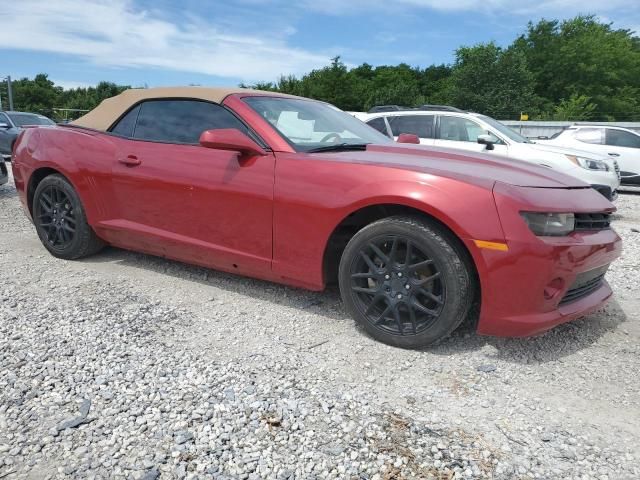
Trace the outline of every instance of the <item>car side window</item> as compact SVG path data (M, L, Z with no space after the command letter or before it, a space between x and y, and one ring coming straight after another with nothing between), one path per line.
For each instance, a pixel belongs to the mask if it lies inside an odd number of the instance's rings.
M380 117L371 120L367 122L367 124L376 130L385 135L388 136L388 134L385 121L384 122L384 117Z
M200 136L205 130L216 129L235 128L248 135L248 128L230 112L221 106L204 101L190 100L151 100L141 103L140 109L134 129L133 138L141 140L183 144L198 144Z
M597 128L583 128L576 130L574 135L577 140L585 143L594 144L603 144L603 129Z
M606 145L623 147L636 148L640 148L640 136L632 133L621 130L606 128L605 143Z
M413 134L421 138L434 138L434 115L404 115L402 116L389 116L388 119L393 135L398 136L401 134Z
M476 143L479 135L491 135L495 143L502 143L499 138L476 123L470 120L464 118L452 116L440 116L440 126L438 139L445 140L471 142Z
M10 121L9 123L8 119L5 114L0 112L0 123L5 123L9 125L10 125Z
M111 133L125 137L133 137L134 130L140 109L140 105L137 105L126 114L117 122L115 126L111 128Z

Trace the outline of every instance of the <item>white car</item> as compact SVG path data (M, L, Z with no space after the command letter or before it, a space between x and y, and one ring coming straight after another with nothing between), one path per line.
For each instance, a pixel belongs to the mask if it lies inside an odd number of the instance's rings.
M403 109L395 106L388 111L377 111L373 113L351 113L377 130L397 140L400 134L413 134L419 137L421 144L492 153L514 159L543 165L581 179L612 201L616 198L620 180L616 162L606 157L574 149L565 148L553 145L543 145L534 143L513 130L492 118L479 114L467 112L450 107L437 106L437 107L427 106L415 109Z
M593 125L574 125L562 131L550 139L546 140L536 140L536 143L557 146L564 146L572 148L577 148L600 155L605 155L615 159L620 166L621 184L640 185L640 133L621 127Z

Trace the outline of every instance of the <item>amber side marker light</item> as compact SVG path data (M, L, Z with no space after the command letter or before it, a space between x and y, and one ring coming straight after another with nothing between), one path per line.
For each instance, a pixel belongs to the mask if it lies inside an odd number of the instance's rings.
M508 245L504 243L492 242L480 240L473 240L475 244L478 248L482 248L486 249L502 251L508 251Z

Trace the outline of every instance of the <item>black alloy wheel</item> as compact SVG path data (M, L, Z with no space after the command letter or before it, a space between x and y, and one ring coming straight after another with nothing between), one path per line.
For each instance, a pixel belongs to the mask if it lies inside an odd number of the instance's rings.
M88 224L83 206L77 193L68 180L59 174L53 174L44 178L38 185L34 193L31 211L36 230L41 241L50 253L57 257L67 259L75 259L89 255L100 250L104 245Z
M378 221L364 228L353 237L346 248L341 259L339 279L341 292L345 305L357 322L373 337L385 343L404 348L417 348L432 344L449 335L467 316L474 296L475 285L468 260L451 234L438 225L420 218L406 217L390 217Z
M76 234L76 227L77 221L75 215L73 204L63 189L56 185L49 185L46 189L42 190L38 198L38 204L36 210L35 220L37 227L45 233L47 243L53 248L63 251L72 244Z
M359 250L359 256L351 267L351 289L355 297L356 305L369 322L391 335L416 335L426 329L439 317L446 298L446 289L434 260L409 238L399 235L386 235L372 239Z

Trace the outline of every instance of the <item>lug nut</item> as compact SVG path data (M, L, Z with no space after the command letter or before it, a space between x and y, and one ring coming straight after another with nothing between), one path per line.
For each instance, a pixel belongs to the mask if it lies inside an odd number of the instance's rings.
M390 277L387 273L384 278L387 280L391 279L390 278Z
M410 285L408 284L406 284L405 287L408 291L410 289Z
M398 299L402 299L402 294L398 294L397 297Z
M396 275L399 277L402 277L402 275L403 277L402 272L400 272Z

